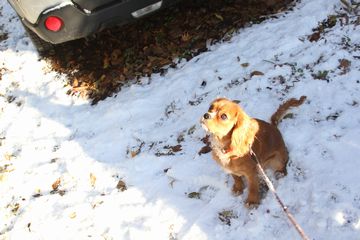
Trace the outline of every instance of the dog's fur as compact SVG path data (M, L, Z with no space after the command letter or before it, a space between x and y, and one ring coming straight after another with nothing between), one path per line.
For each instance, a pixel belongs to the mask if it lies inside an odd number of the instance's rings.
M210 133L211 139L212 155L216 162L227 172L231 174L234 179L234 184L232 190L234 194L242 194L244 187L243 176L247 182L248 188L248 197L246 201L246 206L257 206L260 202L260 197L259 188L260 180L255 162L251 159L250 152L250 148L254 151L263 168L268 168L273 169L278 176L287 174L286 167L288 160L288 153L284 141L280 132L277 127L278 123L287 110L291 107L299 106L305 101L306 97L302 96L299 100L295 99L290 99L281 105L271 118L271 124L259 119L255 119L248 116L239 105L232 101L225 98L219 98L213 101L207 113L202 117L201 122L204 129Z

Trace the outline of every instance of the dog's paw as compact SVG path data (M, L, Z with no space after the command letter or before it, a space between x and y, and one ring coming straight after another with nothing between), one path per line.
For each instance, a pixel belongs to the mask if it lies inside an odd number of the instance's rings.
M243 188L241 187L239 187L235 185L233 185L232 189L232 193L234 196L238 196L242 194L243 192Z
M259 205L261 203L257 202L254 202L247 200L245 204L245 207L249 209L256 209Z
M275 179L278 180L286 176L287 175L287 171L285 170L283 171L276 171L275 174Z
M256 208L258 207L260 203L260 199L258 195L257 197L256 195L254 196L248 196L248 197L245 203L245 206L250 209Z

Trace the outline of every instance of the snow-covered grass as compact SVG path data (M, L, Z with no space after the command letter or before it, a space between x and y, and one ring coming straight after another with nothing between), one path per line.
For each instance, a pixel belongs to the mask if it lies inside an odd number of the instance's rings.
M201 140L205 135L199 124L199 120L211 101L218 96L240 100L243 107L251 116L267 120L283 100L293 97L307 96L306 104L292 110L292 115L279 124L290 154L287 177L274 182L279 194L311 239L360 239L360 110L360 34L359 27L351 22L356 18L350 15L350 23L342 25L339 17L335 26L324 31L318 41L309 42L307 38L320 23L341 9L339 0L302 0L293 10L274 19L242 29L229 41L212 46L211 50L179 65L177 69L170 69L165 76L153 75L150 80L144 77L141 84L132 85L119 92L116 97L107 99L92 107L88 101L68 96L64 85L66 77L50 71L43 60L39 61L36 53L15 15L5 0L0 0L0 25L9 35L8 39L0 43L0 67L2 76L0 90L0 239L267 239L300 239L271 194L267 194L258 208L250 210L244 207L245 194L237 198L231 194L232 180L218 167L209 154L197 154L204 145Z

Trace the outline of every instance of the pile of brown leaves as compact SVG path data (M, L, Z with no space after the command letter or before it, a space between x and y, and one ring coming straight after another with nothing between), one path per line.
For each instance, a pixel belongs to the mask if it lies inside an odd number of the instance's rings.
M115 27L96 34L88 38L75 41L57 46L53 55L46 56L54 70L68 75L70 89L69 94L77 94L88 97L95 103L119 91L123 85L144 76L149 76L153 73L166 73L166 67L176 67L175 59L189 59L207 50L206 43L229 39L233 33L246 24L253 23L258 23L266 19L269 15L284 10L292 0L214 0L206 1L182 0L177 5L133 23L120 27ZM276 4L265 4L270 2Z

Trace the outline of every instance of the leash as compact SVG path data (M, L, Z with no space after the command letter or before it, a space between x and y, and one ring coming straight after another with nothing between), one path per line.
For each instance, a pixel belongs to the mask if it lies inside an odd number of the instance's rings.
M255 153L250 146L250 154L251 158L256 164L260 172L268 187L273 194L276 199L280 205L282 209L286 214L288 218L295 228L303 240L310 240L310 238L306 235L304 231L301 227L297 222L294 217L289 211L278 195L271 181L266 174L259 161Z

